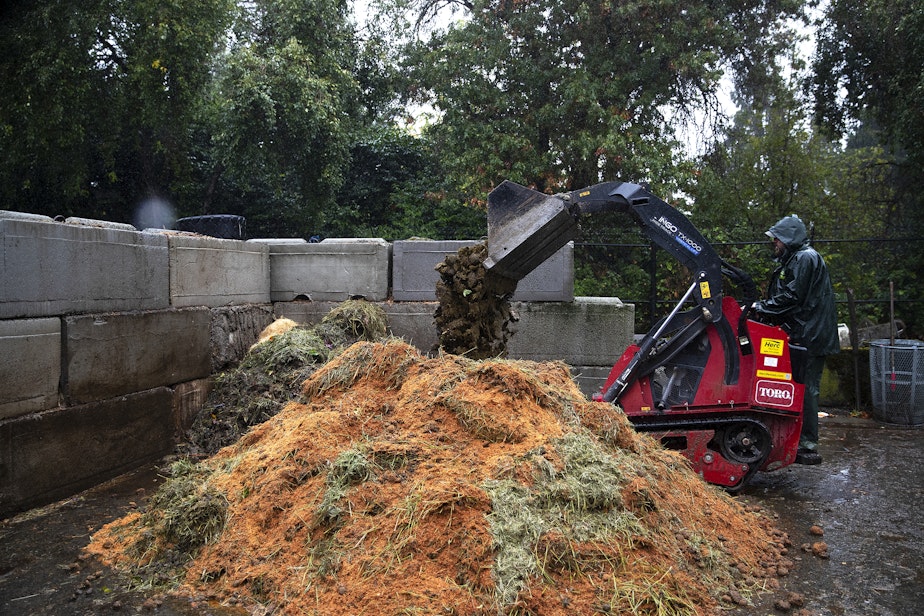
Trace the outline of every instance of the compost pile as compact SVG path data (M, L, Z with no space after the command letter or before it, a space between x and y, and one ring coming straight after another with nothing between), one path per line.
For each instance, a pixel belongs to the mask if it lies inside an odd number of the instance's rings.
M483 359L506 356L508 341L513 332L513 324L517 319L509 301L516 287L515 281L489 273L482 264L488 255L487 246L484 242L472 246L464 247L446 257L436 268L440 276L435 290L439 304L434 316L439 335L439 347L447 352L465 356L471 359Z
M427 357L399 339L356 343L312 373L300 388L301 397L206 460L174 462L167 480L141 511L112 522L94 535L87 551L134 577L137 584L158 586L195 600L238 606L253 613L341 615L419 613L442 614L710 614L775 586L791 564L785 557L788 540L757 511L748 510L692 473L683 458L635 431L615 406L587 401L571 379L567 365L495 359L478 361L454 355Z
M323 317L321 322L312 327L300 325L287 318L277 319L262 332L258 341L236 367L213 376L213 386L205 403L177 449L180 454L191 457L203 457L237 441L249 428L265 421L277 413L287 401L298 395L300 386L312 373L343 349L360 340L371 341L381 340L387 336L387 318L383 308L364 300L349 300L338 305Z

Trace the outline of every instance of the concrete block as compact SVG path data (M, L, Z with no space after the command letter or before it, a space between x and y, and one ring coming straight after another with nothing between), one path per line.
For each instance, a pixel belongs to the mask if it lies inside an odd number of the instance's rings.
M168 287L168 257L166 237L118 228L67 224L28 218L0 216L0 318L39 317L65 314L166 308L169 304Z
M471 240L447 240L443 241L421 240L394 241L393 249L392 298L396 301L436 301L436 285L440 277L434 268L449 255L455 253L461 248L474 245L479 242ZM519 282L513 297L514 301L573 301L574 294L573 242L569 242L555 253Z
M167 387L147 391L90 404L30 415L0 422L0 516L49 503L72 495L170 453L174 447L172 409L173 392Z
M61 324L59 318L0 320L0 420L57 407L59 402L59 385L61 369Z
M255 342L264 328L274 320L273 311L271 304L249 304L212 308L209 331L211 368L212 373L219 372L240 361Z
M513 296L513 301L550 302L570 302L574 300L574 242L570 242L554 253L534 270L520 281Z
M561 360L572 366L612 366L633 341L634 329L634 304L625 304L616 298L578 297L571 303L528 303L516 302L513 307L520 317L515 333L508 343L509 357L537 361Z
M173 390L172 408L173 430L173 437L175 442L179 442L185 438L185 433L191 426L204 405L212 388L212 379L198 379L178 384Z
M24 220L36 222L45 222L50 223L55 221L51 217L43 215L30 213L4 210L0 210L0 219L11 219Z
M434 313L438 306L438 302L402 302L398 303L386 303L382 305L387 315L390 332L395 336L400 337L423 352L428 353L437 348L439 342L437 329L434 320Z
M439 280L439 275L434 268L449 255L458 252L461 248L472 246L479 242L471 240L445 240L441 241L425 240L406 240L393 242L392 298L396 301L416 301L431 302L436 301L436 285Z
M129 231L134 231L138 230L132 225L127 223L120 223L108 221L103 221L78 217L69 217L64 220L65 224L81 225L102 228L119 229Z
M65 362L64 395L69 404L81 404L205 377L210 374L209 337L210 310L201 308L150 312L72 316L64 318Z
M232 304L270 303L270 271L269 252L267 246L256 243L199 236L168 234L170 253L170 304L175 307L204 306L220 306Z
M318 324L331 310L337 306L340 302L330 301L291 301L289 302L278 302L273 304L273 311L276 318L289 318L297 323L312 326Z
M290 301L300 298L316 301L344 301L358 295L370 301L382 301L388 298L392 245L381 238L338 238L311 244L298 239L290 242L251 240L247 243L268 246L270 257L271 301Z

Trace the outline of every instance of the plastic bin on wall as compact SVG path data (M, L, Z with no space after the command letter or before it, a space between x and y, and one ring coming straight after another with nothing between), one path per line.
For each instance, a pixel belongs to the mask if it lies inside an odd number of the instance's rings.
M917 340L897 340L879 339L870 342L870 374L874 417L885 422L909 425L924 424L924 342Z
M175 226L176 230L198 233L207 236L225 239L234 239L241 240L245 239L245 218L237 215L204 215L177 219Z

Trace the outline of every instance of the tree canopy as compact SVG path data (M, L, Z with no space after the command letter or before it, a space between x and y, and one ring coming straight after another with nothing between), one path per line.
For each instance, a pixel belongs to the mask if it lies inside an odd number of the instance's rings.
M608 180L647 182L654 192L685 211L710 240L734 244L754 240L779 216L794 212L815 223L819 239L909 238L873 255L868 244L830 251L839 294L850 288L872 297L894 279L903 299L921 305L916 285L924 212L924 7L913 0L831 1L816 7L816 0L717 0L712 2L593 0L371 0L366 19L355 19L351 0L25 0L0 13L0 198L5 208L131 222L138 204L152 197L171 204L177 216L222 213L245 215L251 236L371 235L395 239L414 236L465 240L485 234L484 201L491 188L506 178L552 194ZM614 243L639 243L619 222L601 218L585 224L586 246L576 262L578 292L640 298L649 292L648 253L633 246L618 256ZM664 298L686 284L676 266L660 263L655 287ZM809 59L797 54L806 15L816 11L817 49ZM730 248L729 257L758 272L769 267L759 247ZM693 127L703 150L690 151L680 126ZM732 86L735 107L725 116L719 95Z
M415 96L435 106L440 118L428 132L446 158L450 173L470 199L477 199L500 180L509 179L551 191L576 188L620 176L671 184L678 146L669 124L670 116L688 114L714 103L724 65L736 65L746 83L762 68L753 59L772 53L774 28L780 19L796 16L802 8L800 2L725 2L693 3L671 0L653 3L569 0L482 0L466 4L465 18L410 44L406 60ZM426 0L416 5L421 12L430 5Z
M5 85L0 94L0 195L5 203L36 212L52 214L74 213L126 221L125 204L189 178L192 171L187 153L192 145L192 129L201 108L203 90L210 81L213 55L224 39L232 5L226 0L149 2L100 0L57 0L16 3L0 20L0 74Z

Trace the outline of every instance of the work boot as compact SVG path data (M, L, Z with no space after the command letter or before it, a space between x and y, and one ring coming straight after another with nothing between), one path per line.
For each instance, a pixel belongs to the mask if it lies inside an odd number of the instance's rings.
M800 447L797 451L797 455L795 459L795 463L805 465L816 465L822 463L822 456L816 450Z

